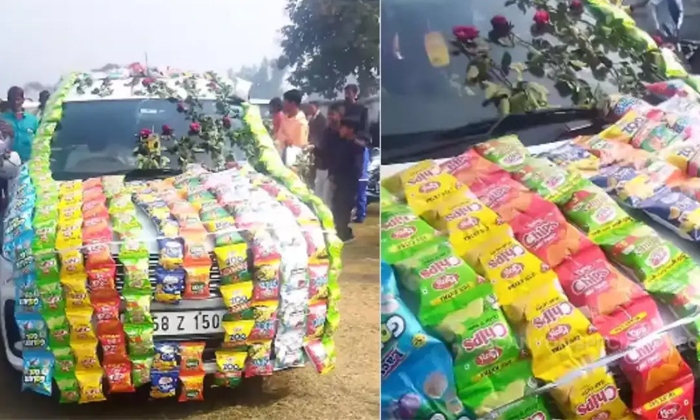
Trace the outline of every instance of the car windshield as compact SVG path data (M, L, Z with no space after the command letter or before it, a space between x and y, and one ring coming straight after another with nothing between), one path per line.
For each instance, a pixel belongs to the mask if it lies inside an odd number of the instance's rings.
M468 86L465 82L469 60L464 54L449 56L449 64L439 67L433 65L429 59L426 44L438 37L442 37L450 50L454 49L451 45L453 27L460 25L472 26L479 30L481 37L487 37L492 28L491 19L497 15L505 16L512 24L512 31L518 39L528 42L532 41L533 17L536 11L534 7L521 5L530 2L521 2L501 0L383 0L382 5L382 61L382 136L393 136L405 134L449 130L472 123L498 117L497 107L492 104L485 104L485 90L479 86ZM528 57L528 48L521 43L505 46L496 42L488 42L489 54L498 64L506 51L511 55L513 63L525 63ZM536 77L526 70L523 75L525 81L536 81L549 90L549 107L572 107L572 96L564 96L555 88L555 81L547 77ZM607 81L598 81L589 68L585 67L575 73L575 77L590 84L591 91L598 89L601 94L617 93L616 87ZM557 38L549 34L538 37L553 43L558 42ZM583 17L589 22L597 22L587 9ZM609 53L610 59L616 62L620 59L615 53ZM382 147L399 147L399 145L382 143Z
M176 136L186 134L189 128L190 121L185 119L185 114L178 112L176 103L163 99L145 99L139 99L66 102L63 107L63 116L52 141L51 152L51 170L56 180L78 179L99 176L109 173L126 172L137 167L133 151L136 144L136 135L143 129L149 129L156 133L160 133L163 125L168 125L173 129ZM214 100L202 100L203 112L209 115L216 114ZM224 155L233 155L237 161L245 158L245 154L237 147L228 147ZM198 162L207 165L212 165L210 155L202 153ZM178 168L177 158L164 150L164 155L170 158L172 168ZM242 122L237 118L233 118L234 129L241 128Z

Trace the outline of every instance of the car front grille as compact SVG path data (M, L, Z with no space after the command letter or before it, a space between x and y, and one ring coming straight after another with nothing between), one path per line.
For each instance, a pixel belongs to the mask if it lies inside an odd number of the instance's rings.
M210 274L210 298L214 298L221 297L220 291L219 289L221 285L221 274L214 254L210 252L210 258L212 262ZM124 268L122 263L119 259L117 255L112 255L116 263L116 278L115 283L117 290L121 291L124 286ZM155 274L156 268L159 264L159 254L150 254L149 261L149 279L152 285L155 287Z

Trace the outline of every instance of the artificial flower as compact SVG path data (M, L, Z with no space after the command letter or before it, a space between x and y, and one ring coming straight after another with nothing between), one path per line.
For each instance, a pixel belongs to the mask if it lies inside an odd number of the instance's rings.
M583 5L581 1L579 0L572 0L569 6L569 9L574 12L579 12L583 11Z
M231 128L232 124L231 118L228 116L224 116L222 119L222 123L225 129L226 128Z
M142 129L140 132L139 136L144 139L149 137L152 133L153 132L149 129Z
M173 134L173 130L169 125L165 124L163 125L162 126L162 134L166 136L171 135Z
M187 111L186 110L184 103L180 101L177 105L177 111L182 113L183 112Z
M199 133L201 129L200 123L194 122L190 124L189 128L191 133Z
M652 38L656 43L658 46L662 46L664 42L663 38L659 35L653 35Z
M152 78L149 77L144 79L143 80L142 82L143 86L147 87L153 84L155 80Z
M495 15L491 20L492 27L494 32L498 37L502 37L506 36L510 33L511 29L511 24L505 16L499 15Z
M550 16L548 12L543 10L541 10L536 12L533 18L534 21L537 26L543 26L549 23L550 21Z
M469 42L475 40L479 35L479 31L473 26L454 26L453 29L453 33L457 40L461 42Z

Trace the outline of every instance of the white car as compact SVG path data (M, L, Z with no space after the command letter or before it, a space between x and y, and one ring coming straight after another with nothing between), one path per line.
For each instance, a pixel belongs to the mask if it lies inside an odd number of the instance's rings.
M128 180L132 173L136 175L130 179L149 179L143 175L139 177L133 151L138 130L148 127L158 134L165 123L177 133L187 133L189 125L183 114L177 111L177 104L170 100L134 93L139 87L128 86L130 79L114 80L111 87L114 91L106 97L92 92L93 87L101 85L100 75L95 75L94 86L80 93L76 84L64 100L62 120L53 137L51 171L55 180L85 179L110 174L126 174ZM207 343L204 355L206 373L215 372L214 350L219 347L224 334L221 322L226 309L219 293L220 275L217 265L213 264L210 277L211 297L206 300L183 300L177 305L168 305L152 301L151 309L155 324L155 341L203 341ZM21 339L15 320L15 288L12 263L3 256L0 260L0 325L4 350L8 361L17 371L23 368ZM138 216L143 228L143 241L147 243L151 254L149 270L153 277L158 261L157 231L145 212L139 211ZM215 98L205 86L206 81L202 79L201 100L205 112L214 114ZM230 81L235 87L236 97L247 98L250 84L243 80ZM112 252L117 262L117 290L123 288L123 269L117 257L118 245L112 244ZM246 160L242 150L231 149L226 151L240 160ZM214 246L213 240L206 245L211 254ZM208 155L202 154L201 163L207 163ZM172 89L179 89L173 78ZM241 124L241 120L233 119L233 124Z

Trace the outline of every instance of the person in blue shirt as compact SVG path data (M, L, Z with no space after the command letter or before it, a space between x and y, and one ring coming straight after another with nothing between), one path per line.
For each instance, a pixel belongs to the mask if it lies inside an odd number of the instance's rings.
M369 138L369 127L368 108L358 102L359 94L359 87L354 84L348 84L344 90L345 99L344 103L345 111L345 117L353 119L359 122L357 136L363 138ZM358 183L358 190L356 196L354 223L363 223L366 217L367 203L368 166L370 158L370 154L369 149L365 148L362 155L362 169Z
M7 97L9 106L9 111L0 114L0 118L6 121L12 126L14 133L13 143L10 148L14 151L17 152L22 162L28 161L31 156L31 149L34 136L38 128L38 119L30 113L26 113L23 109L24 100L24 93L22 89L16 86L14 86L9 89Z

